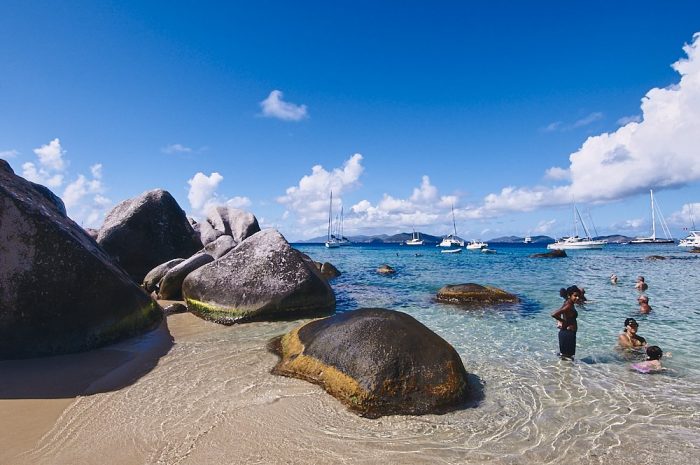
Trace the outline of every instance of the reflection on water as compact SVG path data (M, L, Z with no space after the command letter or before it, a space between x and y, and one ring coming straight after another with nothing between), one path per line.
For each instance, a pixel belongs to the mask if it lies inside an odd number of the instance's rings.
M402 247L349 247L331 250L315 246L298 247L317 260L333 262L344 274L334 282L340 312L365 306L394 308L411 314L450 342L459 352L468 371L479 377L483 397L475 407L447 414L417 417L395 416L369 420L354 415L316 386L299 380L269 375L276 358L265 350L267 340L296 326L299 322L253 323L208 331L209 324L184 314L168 317L176 343L151 372L122 390L78 398L34 449L20 459L26 463L77 463L88 457L116 456L115 463L487 463L508 464L547 463L609 463L634 458L634 463L675 464L697 463L700 438L700 367L693 355L700 340L700 322L694 297L700 277L700 261L694 259L644 260L648 254L687 257L673 247L611 246L606 250L571 253L570 258L558 260L529 259L528 254L543 250L532 247L496 247L498 255L468 253L445 255L425 246L416 257L416 250ZM639 333L673 355L663 360L668 373L644 376L629 369L629 361L613 348L625 318L633 315L640 323ZM510 308L470 310L435 302L434 295L442 285L467 282L494 285L519 295L523 302ZM558 360L556 326L549 314L562 303L557 289L574 283L584 287L590 302L579 311L577 362ZM634 277L645 275L653 312L647 316L638 314ZM374 270L385 262L398 270L394 277L379 276ZM619 285L611 285L607 279L612 271L620 277Z

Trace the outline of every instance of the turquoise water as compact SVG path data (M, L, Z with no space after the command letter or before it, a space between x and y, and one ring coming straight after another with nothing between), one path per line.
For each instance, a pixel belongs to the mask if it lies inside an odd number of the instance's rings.
M700 278L700 257L674 246L610 245L603 250L571 251L565 259L532 259L528 255L547 250L535 245L492 245L496 255L464 250L461 254L442 254L436 247L376 246L360 245L331 250L315 245L295 245L318 261L331 261L343 274L332 283L338 298L338 312L364 307L384 307L409 313L451 343L461 355L468 372L475 374L482 397L476 408L431 420L438 431L424 447L434 451L434 459L460 463L467 451L475 462L495 460L500 463L561 463L563 448L572 462L607 463L634 453L637 463L697 463L700 444L700 368L697 358L700 335L700 306L697 301ZM520 296L521 304L472 310L435 302L436 291L444 285L470 282L495 286ZM563 303L558 290L573 284L586 288L587 304L579 309L576 362L559 361L556 323L549 315ZM663 365L668 369L661 374L643 375L630 369L630 355L616 350L617 338L627 317L637 318L640 335L664 350ZM652 312L646 316L639 313L634 282L639 274L646 278ZM381 276L374 271L385 262L397 270L394 276ZM610 273L619 275L618 285L609 283ZM647 259L650 255L663 255L666 260ZM398 421L392 426L399 429L407 424Z
M384 307L407 312L456 345L474 351L498 349L498 358L542 357L548 359L557 352L557 330L550 314L563 303L558 292L560 288L574 284L585 288L588 304L579 308L579 327L576 358L586 360L605 360L619 358L614 347L626 317L635 317L640 325L639 334L673 355L665 361L672 376L700 376L700 366L694 355L700 342L700 307L695 300L700 279L700 257L677 247L664 245L653 246L609 245L604 250L570 251L566 259L533 259L528 255L546 251L545 247L506 244L491 247L497 255L464 250L461 254L442 254L436 246L410 247L398 245L358 245L329 250L320 245L300 245L296 247L319 261L330 261L344 274L332 282L338 301L338 312L369 306ZM442 285L467 282L499 287L520 297L521 304L477 310L466 310L458 306L436 303L434 296ZM645 293L654 311L647 315L639 314L637 300L641 293L633 288L637 275L643 275L650 287ZM398 271L390 276L380 275L374 270L386 262ZM612 285L608 279L611 273L619 275L618 285ZM665 260L647 259L653 255L664 256Z

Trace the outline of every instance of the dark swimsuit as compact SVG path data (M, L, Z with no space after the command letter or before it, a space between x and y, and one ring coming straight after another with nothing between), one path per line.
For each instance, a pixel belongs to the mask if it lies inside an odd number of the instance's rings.
M578 314L576 310L572 308L573 318L564 317L561 328L558 335L559 339L560 355L571 358L575 355L576 337L576 331L565 329L572 325L576 326L576 321Z

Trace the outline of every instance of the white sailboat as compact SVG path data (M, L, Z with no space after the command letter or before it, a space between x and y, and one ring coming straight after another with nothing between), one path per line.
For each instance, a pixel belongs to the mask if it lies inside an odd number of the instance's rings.
M651 206L651 215L652 233L650 237L639 237L630 241L631 244L671 244L676 242L671 236L669 229L658 205L654 200L653 190L650 190ZM656 232L656 215L658 212L659 222L665 236L664 238L657 237Z
M552 244L547 245L547 249L554 250L574 250L597 249L602 249L608 242L604 240L595 240L591 238L589 231L576 206L574 204L574 235L562 237ZM585 233L585 237L579 237L578 232L578 224L580 223Z
M341 211L340 216L339 223L337 227L335 236L340 246L348 245L351 243L349 239L344 236L344 209L341 205Z
M441 242L436 246L441 247L446 247L450 248L455 247L464 247L464 241L460 240L457 235L456 228L456 224L454 212L454 207L452 204L453 228L454 233L447 236L443 238Z
M411 239L406 240L405 244L407 245L416 246L420 246L424 244L424 242L420 237L420 232L416 232L414 228Z
M700 231L696 230L691 230L693 231L689 231L689 235L685 238L680 240L678 246L681 247L700 248Z
M532 239L530 235L529 234L524 238L523 242L524 244L528 244L532 243Z
M327 239L325 242L325 247L330 248L336 248L340 247L340 243L338 239L332 233L332 190L330 196L329 209L329 213L327 235Z

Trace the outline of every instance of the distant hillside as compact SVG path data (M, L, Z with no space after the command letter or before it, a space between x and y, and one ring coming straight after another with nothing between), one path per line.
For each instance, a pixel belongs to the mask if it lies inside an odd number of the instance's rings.
M412 233L401 233L390 236L386 234L374 235L366 235L348 236L348 239L353 243L401 243L412 238ZM439 243L443 238L423 233L420 233L421 238L428 244ZM324 243L326 240L326 236L319 236L311 239L295 241L299 243Z
M524 237L510 236L503 236L487 240L488 243L524 243ZM548 236L531 236L532 244L547 244L552 243L556 240Z
M349 236L348 239L353 243L362 243L366 244L371 243L375 244L382 243L393 244L402 243L412 238L412 234L408 232L391 235L384 234L374 235L365 235ZM492 243L521 244L525 241L523 237L513 236L502 236L487 240L486 243ZM593 239L607 240L610 243L623 243L628 242L634 238L622 235L609 235L607 236L600 236ZM550 236L542 235L531 236L532 244L547 244L552 243L556 240ZM438 244L443 237L426 234L421 232L420 237L424 240L425 244ZM295 241L299 243L324 243L326 240L326 236L319 236L311 239Z

